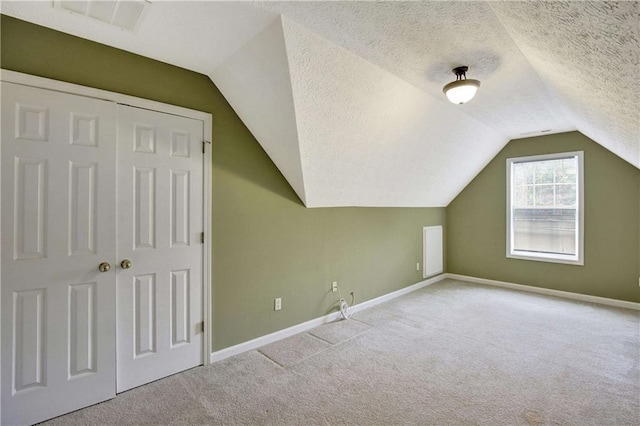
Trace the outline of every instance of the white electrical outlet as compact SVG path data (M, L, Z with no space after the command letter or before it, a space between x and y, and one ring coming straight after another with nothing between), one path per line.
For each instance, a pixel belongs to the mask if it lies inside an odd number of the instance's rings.
M282 299L280 298L275 298L274 301L274 310L277 311L281 310L282 308Z
M338 291L338 283L339 282L336 281L332 282L332 292L334 292L334 293Z
M420 263L418 263L420 262L416 263L416 271L420 271Z

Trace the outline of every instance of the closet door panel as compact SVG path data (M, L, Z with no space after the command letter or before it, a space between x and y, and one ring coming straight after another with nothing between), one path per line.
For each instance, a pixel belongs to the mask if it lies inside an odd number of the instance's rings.
M2 206L1 229L2 233L1 284L2 320L0 330L2 342L2 424L35 423L113 397L115 393L115 271L100 272L98 266L103 262L114 262L116 249L115 188L116 104L104 101L2 82Z
M202 298L202 246L199 235L203 229L202 207L203 157L203 122L198 120L120 105L118 111L118 257L131 260L131 267L126 269L119 266L117 275L118 337L118 392L132 388L203 363Z

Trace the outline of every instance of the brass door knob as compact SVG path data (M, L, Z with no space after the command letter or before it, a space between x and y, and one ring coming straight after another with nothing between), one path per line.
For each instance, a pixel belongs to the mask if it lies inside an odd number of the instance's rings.
M132 263L130 259L125 259L121 262L120 266L121 264L122 269L128 269L132 267Z
M106 272L110 270L111 269L111 265L107 262L102 262L99 266L98 268L100 272Z

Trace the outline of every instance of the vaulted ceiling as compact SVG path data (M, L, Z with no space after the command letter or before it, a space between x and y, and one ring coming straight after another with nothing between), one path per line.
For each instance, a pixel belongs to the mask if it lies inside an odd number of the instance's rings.
M51 2L1 2L2 13L206 74L213 80L307 207L358 206L446 206L510 139L578 130L640 169L640 87L636 75L640 70L640 2L333 2L216 2L154 1L135 32L125 31L86 17L53 8ZM450 69L461 64L469 66L468 76L483 82L475 98L466 105L453 105L442 95L442 86L455 78Z

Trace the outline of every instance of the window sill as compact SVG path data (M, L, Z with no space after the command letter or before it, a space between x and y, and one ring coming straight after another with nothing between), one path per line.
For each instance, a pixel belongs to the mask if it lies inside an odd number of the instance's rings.
M542 262L557 263L573 265L580 266L584 266L584 260L575 256L568 256L557 254L543 254L534 252L520 251L516 252L518 253L507 253L507 258Z

